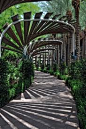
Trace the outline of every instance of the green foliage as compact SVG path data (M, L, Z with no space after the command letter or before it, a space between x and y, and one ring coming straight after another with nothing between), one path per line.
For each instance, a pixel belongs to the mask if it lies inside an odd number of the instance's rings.
M27 59L29 60L25 59L23 61L20 69L22 70L20 70L22 77L22 91L24 91L24 89L28 88L31 84L31 80L32 82L31 77L34 76L34 67L32 61L32 60Z
M78 112L78 116L80 123L80 125L81 129L86 129L86 59L82 59L84 60L77 61L71 64L71 66L69 68L69 75L70 77L68 79L68 84L70 88L71 86L72 93L75 99L77 107Z
M47 67L47 71L51 70L50 69L50 64L46 64L48 65L45 67Z
M66 64L63 62L61 62L60 67L60 72L62 75L66 75L65 74L67 70L66 68Z
M49 69L51 70L47 71L52 75L54 75L54 72L52 68Z
M8 101L12 99L16 96L20 94L20 93L25 91L25 89L29 87L31 84L33 80L34 74L34 69L32 60L28 59L30 60L26 60L20 61L18 65L16 66L12 61L10 62L8 61L7 63L4 59L0 59L0 107L4 106Z
M44 63L42 63L41 66L41 71L43 71L44 67Z
M53 71L56 72L58 68L57 63L54 63L53 66Z
M72 79L76 79L81 80L85 82L86 82L86 66L85 68L86 64L86 60L84 58L83 60L77 61L71 64L71 66L69 68L69 75L70 75Z
M72 5L72 0L51 0L53 1L46 2L42 2L40 5L42 10L44 11L45 9L45 11L54 12L55 15L60 14L62 15L60 16L65 16L67 11L70 10L71 10L73 15L72 16L74 20L75 18L75 11ZM80 2L80 25L83 30L86 26L86 0L84 0ZM59 16L58 18L60 18Z
M8 94L9 96L8 85L7 77L8 71L8 63L4 60L0 58L0 107L1 107L8 102Z
M3 55L3 56L6 60L13 61L18 58L19 55L17 53L10 51L5 51Z
M47 73L47 67L44 67L43 72Z
M33 15L40 10L40 7L36 4L38 3L21 3L23 4L18 4L9 8L1 14L0 15L0 30L2 27L6 22L11 23L12 22L11 17L12 16L18 14L22 17L22 16L24 12L29 12L29 11L33 12Z

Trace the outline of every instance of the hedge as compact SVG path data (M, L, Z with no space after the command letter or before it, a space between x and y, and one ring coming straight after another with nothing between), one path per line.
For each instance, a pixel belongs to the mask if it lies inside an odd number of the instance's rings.
M28 59L29 60L25 59L23 61L19 62L18 66L16 67L13 63L5 61L4 59L0 59L0 107L2 107L15 97L19 95L20 93L25 91L25 89L29 88L29 87L31 84L33 80L34 74L34 69L32 60Z

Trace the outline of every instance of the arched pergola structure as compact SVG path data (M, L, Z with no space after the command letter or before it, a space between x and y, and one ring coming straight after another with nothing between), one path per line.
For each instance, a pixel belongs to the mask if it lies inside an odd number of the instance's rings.
M45 1L51 1L49 0L0 0L0 13L1 13L5 10L14 5L22 3L31 2Z
M48 45L49 42L50 43L50 41L48 42L48 41L45 42L41 41L39 45L38 43L40 42L35 42L35 47L33 41L34 40L36 41L38 37L45 35L53 34L51 35L58 34L65 34L70 33L71 35L71 45L74 45L73 37L74 35L75 29L72 25L68 23L63 21L57 20L58 16L58 15L53 16L53 14L51 13L46 13L43 19L42 16L43 13L41 12L35 14L34 19L31 19L31 12L26 12L25 14L24 12L24 17L23 19L19 19L18 15L16 15L12 17L13 23L9 24L5 24L5 27L4 25L3 30L4 30L1 35L1 39L0 44L2 43L2 48L14 51L21 53L24 53L22 54L26 55L28 51L28 55L29 54L32 52L31 49L34 45L34 49L36 49L36 45L37 47L41 47L43 45L41 44ZM74 47L71 48L73 48L72 52L74 52ZM23 29L22 28L22 24L24 24ZM3 42L6 45L4 46L3 47ZM54 41L53 39L53 44L55 44Z

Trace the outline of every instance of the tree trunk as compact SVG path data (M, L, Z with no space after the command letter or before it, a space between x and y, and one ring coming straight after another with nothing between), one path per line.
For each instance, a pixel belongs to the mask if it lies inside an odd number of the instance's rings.
M79 14L78 7L75 12L76 16L76 52L77 60L81 59L80 58L80 39L79 26Z

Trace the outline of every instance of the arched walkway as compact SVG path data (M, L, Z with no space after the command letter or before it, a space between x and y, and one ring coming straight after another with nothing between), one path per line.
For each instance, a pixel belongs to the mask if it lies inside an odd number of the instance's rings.
M57 78L46 73L41 73L43 72L36 71L35 74L35 78L33 83L31 87L25 91L25 93L13 100L7 105L1 109L0 126L1 126L0 129L79 129L78 127L78 123L76 107L75 103L69 89L68 88L65 84L63 80L58 80Z

